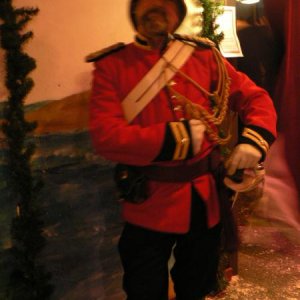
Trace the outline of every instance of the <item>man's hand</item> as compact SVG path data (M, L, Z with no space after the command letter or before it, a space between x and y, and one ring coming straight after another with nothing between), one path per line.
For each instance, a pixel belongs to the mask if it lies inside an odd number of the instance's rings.
M199 153L201 149L204 136L204 135L206 128L200 120L192 119L189 122L191 134L193 150L193 154L195 155Z
M255 168L257 165L262 156L261 152L255 147L249 144L240 144L235 147L228 160L226 161L225 166L227 170L227 174L229 175L233 175L236 171L238 169L242 169Z

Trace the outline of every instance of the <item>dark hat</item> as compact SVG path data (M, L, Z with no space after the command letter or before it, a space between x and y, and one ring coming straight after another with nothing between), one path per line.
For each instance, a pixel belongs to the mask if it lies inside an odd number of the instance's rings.
M174 2L176 2L178 8L179 16L179 20L175 30L179 27L186 15L187 9L184 0L174 0ZM130 4L130 17L132 22L135 29L137 28L137 25L134 12L137 4L138 2L138 0L132 0Z

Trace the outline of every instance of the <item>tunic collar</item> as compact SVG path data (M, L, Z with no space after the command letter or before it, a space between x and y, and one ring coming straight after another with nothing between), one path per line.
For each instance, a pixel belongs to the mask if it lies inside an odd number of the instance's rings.
M150 45L146 37L143 36L139 34L136 34L134 44L140 48L147 50L154 50ZM161 52L165 52L164 51L169 43L173 38L172 35L168 35L166 42Z

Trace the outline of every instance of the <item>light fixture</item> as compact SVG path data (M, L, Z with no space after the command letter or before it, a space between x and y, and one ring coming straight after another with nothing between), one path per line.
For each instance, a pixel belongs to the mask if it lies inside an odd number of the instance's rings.
M237 2L239 2L243 4L254 4L260 2L260 0L237 0Z

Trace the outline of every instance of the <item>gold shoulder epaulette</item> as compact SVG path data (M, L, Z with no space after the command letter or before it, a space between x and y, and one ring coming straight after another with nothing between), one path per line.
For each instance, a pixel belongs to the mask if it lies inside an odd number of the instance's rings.
M173 35L175 39L180 40L182 41L196 44L197 46L201 46L207 48L217 47L216 46L216 44L214 42L207 38L203 37L189 35L175 34Z
M125 47L125 43L120 42L113 45L100 50L92 53L88 55L85 57L85 61L89 63L92 62L94 62L110 54L118 51Z

